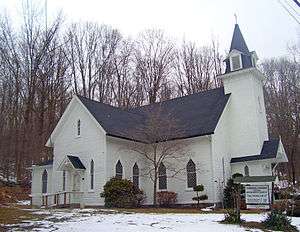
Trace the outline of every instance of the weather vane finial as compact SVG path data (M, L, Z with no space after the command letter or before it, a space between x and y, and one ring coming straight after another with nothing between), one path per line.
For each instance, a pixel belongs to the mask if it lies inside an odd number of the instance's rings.
M235 13L234 15L235 19L235 23L237 24L237 14Z

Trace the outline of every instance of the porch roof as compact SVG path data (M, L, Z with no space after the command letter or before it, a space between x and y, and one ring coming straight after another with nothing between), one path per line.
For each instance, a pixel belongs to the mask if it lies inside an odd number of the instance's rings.
M243 177L238 177L234 178L234 182L237 183L245 183L262 182L274 182L276 180L276 176L241 176Z
M259 160L276 158L277 153L279 146L279 144L280 140L278 139L270 139L272 140L264 141L261 151L262 152L258 155L252 155L248 156L236 157L231 159L231 163L243 162L248 161L252 161Z
M75 169L81 169L85 170L86 169L82 162L81 161L79 157L75 156L67 155L68 158L72 164Z

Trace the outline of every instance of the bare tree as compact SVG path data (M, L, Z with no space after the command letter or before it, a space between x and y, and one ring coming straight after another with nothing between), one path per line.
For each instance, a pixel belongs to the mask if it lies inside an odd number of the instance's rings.
M300 163L300 92L300 64L295 60L290 60L286 58L282 58L280 59L275 59L267 60L262 63L262 68L267 78L265 85L266 109L270 133L276 136L281 136L284 145L289 159L288 170L289 175L294 184L296 183L296 178L300 173L297 173L297 167Z
M146 103L153 103L159 101L159 96L162 90L162 86L169 82L170 75L172 70L172 64L174 56L174 44L164 35L163 31L159 30L148 30L141 34L136 42L135 51L135 57L136 67L135 74L140 81L142 82L143 90L147 98Z
M25 8L23 25L19 28L13 27L9 18L1 18L0 31L0 38L1 86L0 102L5 111L6 115L2 114L1 118L3 118L1 138L5 141L5 145L0 147L0 153L4 161L0 165L7 169L13 170L17 180L20 181L26 173L26 167L30 165L35 161L49 155L44 146L45 141L57 120L59 116L57 113L57 104L62 112L65 106L61 104L69 98L66 92L69 86L67 83L68 78L63 78L67 68L58 35L60 26L63 19L59 16L50 24L46 31L43 25L39 24L39 15L37 10L31 5ZM61 102L57 99L66 99ZM49 118L48 114L54 116ZM53 119L51 122L47 119Z
M86 23L84 24L72 24L68 31L65 39L67 46L66 52L71 70L70 70L74 85L74 91L76 94L80 94L91 99L97 99L102 102L111 103L112 94L110 90L113 82L112 77L114 71L113 58L118 45L121 39L120 32L105 25L100 25L93 23Z
M177 48L174 65L178 95L181 96L203 91L214 88L219 87L221 83L217 80L216 76L221 73L222 69L222 60L220 55L218 51L218 46L217 42L213 41L211 46L203 47L199 48L193 43L188 42L183 42L182 47L178 49Z
M129 148L130 150L135 152L145 160L146 164L142 175L149 178L153 184L153 205L157 205L157 186L159 178L159 169L162 163L169 174L166 178L170 178L174 177L183 171L185 167L182 163L183 159L188 151L187 150L187 142L178 138L184 137L184 125L175 117L173 113L165 110L159 105L156 104L143 112L146 118L145 122L141 126L140 124L132 131L133 139L139 138L142 142L133 142Z

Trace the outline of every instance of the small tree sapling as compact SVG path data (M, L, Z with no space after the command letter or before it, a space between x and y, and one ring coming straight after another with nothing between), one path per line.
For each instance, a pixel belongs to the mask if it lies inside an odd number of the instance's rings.
M198 209L200 206L200 202L201 200L205 200L209 198L208 197L206 194L202 195L199 195L199 193L204 191L204 186L202 185L196 185L198 186L194 186L193 190L195 191L197 196L192 198L192 200L197 201L197 205Z

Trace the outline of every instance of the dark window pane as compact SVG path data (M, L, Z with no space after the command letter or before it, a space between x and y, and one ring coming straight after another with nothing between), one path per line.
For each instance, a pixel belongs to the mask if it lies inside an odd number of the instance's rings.
M167 189L167 181L166 168L164 164L162 162L159 167L159 187L160 191L162 189Z
M81 132L81 123L79 119L77 122L77 135L79 136Z
M116 165L116 177L122 179L123 169L122 165L120 161L119 159Z
M187 186L188 188L192 188L197 185L196 169L195 163L190 159L189 162L188 162L186 167L187 171Z
M244 170L245 176L249 176L249 167L246 165L244 168Z
M47 172L45 169L42 175L42 193L47 193L47 179L48 177Z
M94 189L94 162L92 159L91 163L90 172L90 178L91 184L90 182L91 186L91 189Z
M195 172L193 173L188 173L187 176L187 180L188 188L192 188L196 186L196 174Z
M63 191L65 191L66 183L66 172L64 169L63 174Z
M137 187L139 187L139 168L137 164L135 163L133 167L133 184Z

